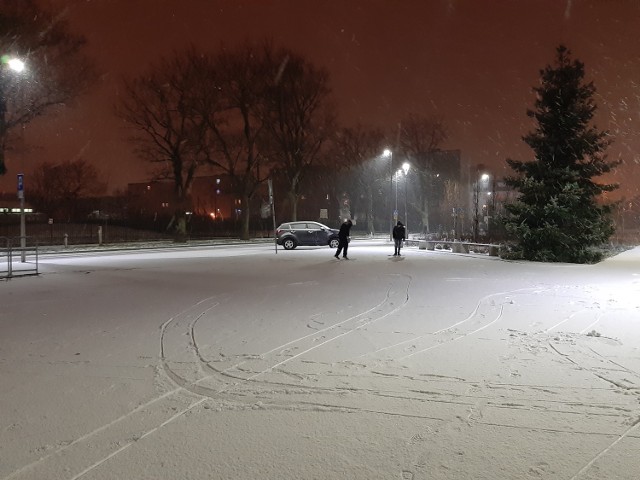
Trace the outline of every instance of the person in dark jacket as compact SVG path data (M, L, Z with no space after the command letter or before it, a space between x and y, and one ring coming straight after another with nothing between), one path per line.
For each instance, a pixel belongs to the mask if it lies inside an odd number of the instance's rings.
M393 256L401 256L400 251L402 247L403 242L406 238L406 230L402 222L398 221L396 226L393 229L392 235L394 240L395 250Z
M347 254L350 232L352 224L351 220L347 218L343 223L340 228L338 233L339 243L338 248L334 256L338 259L342 251L343 255L343 259L348 259Z

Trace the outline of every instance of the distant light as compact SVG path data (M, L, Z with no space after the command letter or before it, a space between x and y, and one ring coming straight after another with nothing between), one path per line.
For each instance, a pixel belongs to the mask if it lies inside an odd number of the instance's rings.
M10 58L7 63L9 67L10 68L15 71L19 73L23 71L25 68L25 64L22 60L15 58Z
M485 181L489 179L489 174L485 173L481 175L481 180Z
M403 163L402 168L405 174L405 176L408 172L410 168L410 164L408 162L404 162L406 163Z
M383 156L386 157L390 157L392 154L391 150L387 149L386 148L383 152Z

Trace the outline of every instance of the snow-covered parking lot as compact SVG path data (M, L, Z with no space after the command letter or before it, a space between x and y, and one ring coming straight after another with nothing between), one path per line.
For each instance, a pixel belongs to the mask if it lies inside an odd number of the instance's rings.
M361 241L349 247L350 260L335 260L327 247L274 252L273 245L252 245L42 256L39 275L0 282L0 480L197 479L524 479L605 480L640 478L640 247L593 266L507 262L495 258L404 248L402 257L391 257L391 244Z

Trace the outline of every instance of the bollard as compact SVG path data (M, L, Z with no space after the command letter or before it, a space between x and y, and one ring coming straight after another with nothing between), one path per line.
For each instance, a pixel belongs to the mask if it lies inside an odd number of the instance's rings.
M98 226L98 244L101 245L102 245L102 226Z
M455 240L451 246L452 250L452 253L469 253L468 245L465 244L461 242L456 241Z
M66 232L64 235L64 248L67 248L68 246L68 235Z

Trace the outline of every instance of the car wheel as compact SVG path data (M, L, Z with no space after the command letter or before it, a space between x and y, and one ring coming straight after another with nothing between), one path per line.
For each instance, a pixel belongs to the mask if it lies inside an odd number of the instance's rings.
M296 244L295 240L291 238L288 238L283 241L283 246L285 250L291 250L296 248Z
M334 238L329 241L329 247L333 249L338 248L339 242L339 240Z

